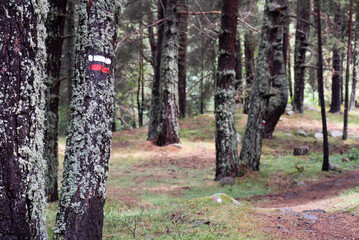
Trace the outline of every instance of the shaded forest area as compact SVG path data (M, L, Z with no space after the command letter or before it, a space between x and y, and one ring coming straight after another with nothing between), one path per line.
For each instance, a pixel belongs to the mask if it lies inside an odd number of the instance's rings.
M240 239L245 238L266 239L359 237L359 233L355 226L359 196L356 176L359 158L358 142L357 77L359 29L359 0L237 0L210 1L198 0L35 0L29 1L3 1L0 13L0 90L0 239ZM339 228L329 227L333 220L342 224Z

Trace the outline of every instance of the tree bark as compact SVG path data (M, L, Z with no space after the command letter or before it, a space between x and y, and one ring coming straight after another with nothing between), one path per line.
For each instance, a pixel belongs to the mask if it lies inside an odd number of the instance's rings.
M34 1L20 0L16 1L2 1L0 15L0 60L0 188L0 239L20 239L24 240L41 239L47 239L47 232L45 211L46 205L45 185L44 172L46 168L46 163L43 157L44 137L44 111L45 103L44 92L45 88L44 83L45 75L46 50L45 46L46 32L45 24L47 11L47 1Z
M315 12L316 18L317 35L318 41L318 59L317 68L318 88L319 98L321 109L322 124L323 134L323 163L322 170L324 171L328 171L329 169L329 151L328 136L326 116L325 103L324 97L323 64L322 41L321 21L320 12L320 0L315 0L314 3Z
M246 33L244 37L245 37L244 41L245 57L245 69L246 75L245 73L246 81L244 105L243 114L248 114L251 96L253 85L253 81L255 74L255 65L254 58L255 44L252 33Z
M351 53L352 49L352 35L353 19L352 21L353 14L353 10L354 0L351 0L350 3L349 15L348 26L348 40L347 61L346 75L345 88L345 94L344 115L344 119L343 136L342 140L347 140L348 136L348 121L349 101L349 90L350 70Z
M329 112L332 113L340 113L341 109L341 92L340 94L341 88L341 50L338 44L334 43L333 50L333 66L332 87L332 93L331 104ZM340 6L338 5L335 7L340 10L336 12L334 19L334 21L337 27L335 30L335 36L338 40L338 42L341 37L342 13L341 15Z
M159 133L160 105L161 101L159 88L160 82L160 68L161 64L162 46L163 39L164 33L164 24L160 24L158 28L157 36L156 53L154 77L152 87L151 105L150 110L150 117L148 131L148 136L147 140L153 140L157 138ZM159 20L164 18L165 11L167 3L167 0L158 0L158 18Z
M297 27L295 39L294 74L294 96L292 104L293 106L293 110L298 113L303 113L304 109L304 100L305 78L305 72L306 52L307 52L306 48L309 44L310 24L306 23L310 21L310 12L311 0L297 0L297 17L306 21L307 22L297 20Z
M215 133L216 147L216 171L215 180L219 180L224 177L231 176L235 177L239 176L240 164L238 156L235 122L235 109L234 105L235 87L235 48L237 24L238 1L224 0L223 5L221 19L221 25L222 31L219 37L219 52L217 77L215 95L216 135Z
M73 88L71 103L71 115L64 162L64 169L59 206L54 233L54 239L102 239L103 213L103 207L105 202L106 184L108 172L108 163L110 155L112 133L111 131L114 107L114 78L115 56L114 48L117 32L117 17L122 7L119 1L107 1L105 5L101 0L82 0L78 7L79 17L79 24L76 42L75 78L72 82Z
M237 32L236 40L235 51L235 89L237 93L242 100L243 102L243 97L242 93L243 89L242 90L243 86L242 80L243 82L242 69L242 56L241 41L240 36Z
M267 119L270 115L271 109L270 98L282 94L281 85L285 80L283 64L282 43L282 13L287 8L283 4L282 0L266 0L264 9L264 21L261 33L261 38L256 67L256 71L250 106L246 128L241 151L240 158L246 165L247 169L251 171L258 171L259 169L262 144L262 139Z
M179 44L178 67L179 79L178 88L180 118L186 118L186 85L187 63L187 52L188 18L188 14L179 14L179 35ZM188 12L188 0L179 0L179 5L181 10Z
M46 86L45 96L46 100L45 109L45 114L44 153L44 158L47 163L47 168L45 173L46 187L46 194L50 203L58 200L58 119L59 96L60 82L61 61L64 26L67 0L63 1L49 0L49 10L46 25L48 36L46 40L47 56L46 70L47 78L45 82Z
M355 107L356 93L357 79L358 69L359 45L359 32L358 34L359 28L359 8L358 3L355 7L356 15L356 26L354 31L355 33L354 41L353 58L353 78L351 95L350 104L350 109L354 109Z
M162 51L160 71L160 84L159 88L160 92L161 108L160 112L159 129L160 129L157 141L158 146L163 146L180 142L179 135L179 125L178 118L179 114L178 99L178 36L177 13L177 0L168 0L166 8L166 19L162 47Z

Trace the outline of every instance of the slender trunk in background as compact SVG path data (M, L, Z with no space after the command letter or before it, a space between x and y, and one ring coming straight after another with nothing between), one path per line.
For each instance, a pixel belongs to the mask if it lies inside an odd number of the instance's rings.
M177 12L177 0L168 0L166 8L166 16L165 27L163 35L162 51L160 71L160 83L159 87L160 97L160 105L159 132L157 142L158 146L163 146L180 142L179 135L179 123L178 119L179 115L178 98L178 35Z
M245 36L244 44L245 52L245 68L246 76L245 74L246 82L245 92L244 96L245 96L243 113L246 114L248 113L253 85L253 81L255 73L255 64L254 59L255 45L253 37L253 33L246 33Z
M358 70L359 59L358 61L359 53L359 6L358 3L355 7L356 15L356 26L354 31L355 33L354 41L353 58L353 78L351 95L350 104L350 109L354 110L355 106L356 94L357 78Z
M322 170L324 171L328 171L329 169L329 153L328 136L325 105L324 92L323 69L323 60L322 43L322 39L320 9L320 0L315 0L314 3L314 7L317 31L318 45L318 57L317 68L318 88L319 98L321 109L323 140L323 163Z
M149 118L150 116L148 131L148 136L147 140L155 140L158 136L160 113L160 105L161 103L159 87L160 83L160 68L161 64L162 46L163 39L164 33L164 23L161 23L158 27L157 35L156 54L156 58L154 64L155 67L154 72L154 76L153 80L152 89L151 104ZM167 4L167 0L158 0L158 19L164 19L165 9Z
M76 25L75 20L76 16L75 9L75 2L79 1L77 0L67 0L67 13L65 21L66 34L65 45L64 49L66 49L65 53L65 57L66 61L65 61L67 72L68 92L68 96L69 102L71 101L72 91L72 80L74 76L74 64L75 54L74 56L75 50L75 39L74 35L76 34L75 28L76 30Z
M179 14L179 31L178 35L179 39L179 45L178 64L178 68L179 80L178 84L179 108L181 118L186 118L186 86L187 64L187 52L188 18L188 14ZM179 9L185 12L188 12L188 0L179 0L178 5L179 3Z
M310 8L311 4L311 0L297 0L297 17L306 21L306 22L298 20L297 21L296 33L295 38L295 44L294 67L294 97L292 103L294 111L298 113L303 113L304 109L304 100L305 78L305 70L306 56L307 48L309 44L310 25L309 25L311 9Z
M215 94L215 107L216 129L215 135L216 149L216 171L215 180L219 180L222 178L229 176L235 177L239 176L240 164L238 154L238 150L235 125L235 108L234 104L235 88L235 50L237 23L238 1L227 0L223 0L223 3L221 19L221 28L223 30L219 36L219 50L217 78Z
M349 15L348 28L348 40L347 61L346 75L345 90L345 96L344 115L344 119L343 136L343 140L347 140L348 136L348 121L349 101L349 90L350 70L350 65L351 57L352 45L351 40L352 42L352 35L353 19L352 21L353 14L353 10L354 0L351 0L350 3Z
M287 72L288 72L287 76L288 82L289 92L291 101L293 98L293 94L292 77L292 73L291 69L292 71L291 64L291 48L290 43L289 41L288 50L288 55L287 53L288 58L287 62L288 66Z
M241 103L243 103L243 85L242 80L243 82L242 75L242 57L241 42L240 35L237 31L235 50L235 89L237 94L240 98L241 99Z
M144 79L144 75L143 73L144 69L143 50L143 41L142 30L140 33L140 37L139 60L139 73L137 91L137 105L138 117L139 127L142 127L143 125L143 120L144 102L144 97L142 93L143 91ZM140 27L142 27L142 23L140 23Z
M341 92L340 94L341 88L341 50L340 46L337 46L340 44L334 43L333 50L333 65L332 86L332 95L330 108L329 112L332 113L340 113L341 109ZM337 4L335 8L339 9L336 13L334 17L334 21L336 25L336 27L334 35L338 42L341 38L342 14L341 13L339 4Z
M90 240L102 239L103 216L103 207L105 202L106 184L108 173L108 164L110 156L112 133L111 129L113 120L114 102L114 78L115 56L114 48L117 32L117 19L122 7L119 1L107 1L105 5L101 0L82 0L78 7L79 17L79 24L76 42L76 53L75 75L72 83L71 116L68 128L62 185L54 235L54 239L86 239Z
M156 43L155 36L154 32L153 27L148 27L148 36L151 52L151 64L154 69L155 69L156 53L157 46ZM153 23L154 21L152 11L152 5L150 1L148 2L146 2L146 6L150 14L147 14L147 23L148 25Z
M204 76L204 37L202 34L201 39L201 72L200 89L200 113L203 114L204 112L204 78L203 80Z
M47 168L45 172L46 188L46 194L50 203L58 200L58 167L59 163L58 158L58 120L59 100L60 80L61 61L64 27L67 1L49 0L49 10L46 25L48 36L46 40L47 55L46 70L47 78L45 82L46 87L45 96L46 100L45 109L45 116L44 151L44 158L47 163Z
M260 160L263 134L265 129L266 122L272 108L271 105L272 98L276 98L276 101L281 101L279 96L283 94L281 85L285 82L282 46L282 29L281 24L286 6L284 6L282 0L266 0L264 10L264 20L261 33L261 37L256 66L256 71L251 100L250 107L248 114L248 119L245 131L240 158L246 165L247 169L251 171L259 171Z
M44 82L46 78L45 69L45 63L47 59L45 46L46 32L45 23L48 6L47 1L33 0L18 0L16 1L1 1L0 24L0 121L0 239L19 239L24 240L47 239L46 214L45 216L46 202L44 173L46 168L46 163L43 157L44 137L44 111L45 103L44 92L45 88Z
M290 59L290 39L289 35L290 19L289 17L284 17L283 28L283 54L284 64L285 74L287 81L287 86L289 86L289 90L290 98L292 98L292 87L291 78L290 73L291 75L291 71L290 66L291 68ZM287 6L286 13L287 16L289 14L289 10L288 5L289 7L289 2L288 0L284 0L284 5Z

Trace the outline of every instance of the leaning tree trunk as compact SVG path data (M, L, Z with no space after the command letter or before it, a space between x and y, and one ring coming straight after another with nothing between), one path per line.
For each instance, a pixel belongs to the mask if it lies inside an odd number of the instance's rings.
M353 4L354 0L351 0L350 3L349 17L348 24L348 37L347 64L346 73L345 90L345 94L344 115L344 121L343 134L343 138L341 139L346 140L348 137L348 121L349 101L349 84L350 76L349 78L350 72L350 63L351 59L352 43L351 44L352 38L352 31L353 23L352 19L353 11Z
M152 89L151 103L150 112L149 116L150 116L148 131L148 136L147 140L153 140L157 138L159 133L158 130L159 126L160 112L160 105L161 103L159 87L160 83L160 69L161 65L162 45L164 33L164 24L160 24L158 28L157 36L156 53L156 57L154 63L154 76L153 80ZM164 19L165 8L167 4L167 0L158 0L158 20Z
M115 56L114 47L117 29L117 17L122 6L119 1L107 1L105 5L101 0L82 0L79 6L79 24L76 45L75 76L73 82L73 92L71 102L71 117L68 128L68 134L64 164L64 169L59 206L54 234L55 239L102 239L103 207L105 202L106 186L108 171L108 162L110 156L114 100L114 78Z
M49 0L49 9L48 18L46 24L48 35L46 42L47 54L47 59L46 68L47 78L45 83L47 88L45 94L46 100L45 111L45 115L44 154L44 158L47 163L47 168L45 173L46 187L46 193L49 202L58 201L58 118L59 96L60 83L61 59L63 38L66 7L67 1Z
M295 39L294 74L294 96L292 104L293 106L293 110L298 113L303 113L304 109L304 99L305 77L305 67L307 47L309 44L310 25L309 25L311 9L310 11L311 0L297 0L297 15L298 19Z
M332 93L331 104L329 112L332 113L340 113L341 109L341 92L340 94L341 88L341 50L337 43L334 43L333 50L333 66L332 87ZM336 25L335 34L337 40L338 42L341 37L342 14L340 10L335 13L334 21ZM335 6L339 9L339 5Z
M255 48L254 37L252 33L246 33L244 37L245 62L245 73L246 83L244 101L244 108L243 110L244 114L247 114L249 110L250 106L250 102L253 85L253 81L255 73L255 67L254 56Z
M45 41L46 35L45 20L48 8L47 1L37 1L17 0L19 1L2 1L0 15L0 70L0 208L0 239L20 239L24 240L41 239L47 239L47 234L45 210L46 204L44 172L46 168L46 163L43 158L44 124L44 91L45 87L43 82L46 78L44 68L46 57Z
M160 104L159 133L157 143L161 147L166 145L180 142L179 135L179 125L178 118L179 114L178 99L178 41L177 8L177 0L168 0L166 8L166 19L163 39L160 72L160 84L159 88L160 94Z
M240 164L238 156L235 122L235 109L234 105L235 87L235 49L237 25L237 21L238 1L224 0L222 9L221 22L222 31L219 37L219 52L217 77L215 95L216 135L215 133L216 149L216 171L215 180L219 180L224 177L231 176L235 177L239 176Z
M328 171L329 169L329 151L328 136L325 105L324 93L323 68L323 64L322 39L321 23L320 10L320 0L315 0L314 3L315 12L316 18L315 17L316 22L318 43L318 57L317 70L318 86L318 90L321 109L322 124L323 136L323 163L322 170L324 171Z
M178 17L179 21L179 46L178 65L178 69L179 81L178 85L179 105L180 117L185 118L186 116L186 85L187 63L187 50L188 18L188 14L180 14L180 12ZM188 0L179 0L180 7L184 12L188 12Z
M260 45L257 59L255 79L252 94L245 133L241 150L240 159L245 163L248 170L255 171L259 170L263 133L265 128L265 124L270 112L270 98L273 97L277 98L277 95L281 95L282 89L280 85L285 80L283 64L282 43L281 45L282 33L281 25L283 16L282 12L287 8L282 5L282 0L266 0L264 14L264 24L262 28Z
M277 26L283 26L283 28L279 27L278 32L277 38L278 46L274 47L273 51L274 61L271 67L273 72L272 76L276 76L272 82L270 87L271 89L271 93L275 95L270 98L269 106L268 107L268 111L265 117L265 129L263 135L264 138L272 139L274 130L281 116L285 111L288 99L288 83L286 77L286 65L287 49L289 42L289 36L287 36L288 32L286 32L288 26L285 25L285 18L280 18L282 19L278 19ZM282 7L288 7L284 1ZM282 40L283 36L283 45L279 44Z

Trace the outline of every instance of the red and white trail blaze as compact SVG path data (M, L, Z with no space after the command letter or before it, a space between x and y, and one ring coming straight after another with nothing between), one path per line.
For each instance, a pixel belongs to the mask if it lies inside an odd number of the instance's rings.
M109 65L110 63L111 65L111 59L100 55L89 55L88 58L89 62L98 62ZM91 64L91 66L89 66L89 70L98 71L108 74L110 70L109 68L101 64L97 64L99 63L95 64Z

